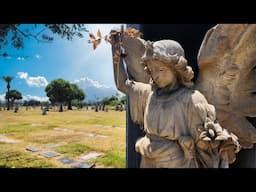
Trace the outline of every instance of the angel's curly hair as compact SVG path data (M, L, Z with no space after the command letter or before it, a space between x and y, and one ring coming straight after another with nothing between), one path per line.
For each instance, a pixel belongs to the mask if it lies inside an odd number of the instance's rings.
M161 41L152 42L148 41L146 45L146 49L144 54L141 59L141 63L148 74L150 75L150 73L147 67L148 64L147 64L149 60L156 60L161 61L174 70L177 75L177 78L181 84L187 87L192 88L193 84L192 80L194 76L194 72L190 66L188 66L187 60L186 60L184 55L184 51L180 44L178 42L171 40L159 40Z

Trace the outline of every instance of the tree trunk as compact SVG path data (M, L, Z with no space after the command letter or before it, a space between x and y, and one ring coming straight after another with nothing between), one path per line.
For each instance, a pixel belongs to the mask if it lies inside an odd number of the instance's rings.
M15 98L14 101L12 98L11 103L11 107L10 105L11 110L13 110Z
M9 98L10 86L8 82L7 87L7 95L8 93L7 102L7 110L10 110L10 99Z
M72 108L71 101L68 101L68 110L72 110Z
M61 103L60 107L59 112L63 112L63 105Z

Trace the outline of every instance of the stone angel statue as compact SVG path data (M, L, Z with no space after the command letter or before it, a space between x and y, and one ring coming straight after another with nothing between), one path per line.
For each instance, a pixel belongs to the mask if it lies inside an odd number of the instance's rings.
M201 84L195 85L192 81L194 74L185 57L185 53L182 47L177 41L173 40L146 41L135 34L125 35L124 29L119 31L111 31L111 38L113 58L113 64L115 80L117 88L124 93L129 96L130 113L132 121L140 126L145 131L145 136L138 139L134 148L141 156L140 168L210 168L227 167L236 160L236 154L240 149L239 139L236 132L233 132L222 125L216 115L216 110L214 106L214 102L209 103L206 96L200 90L208 86Z

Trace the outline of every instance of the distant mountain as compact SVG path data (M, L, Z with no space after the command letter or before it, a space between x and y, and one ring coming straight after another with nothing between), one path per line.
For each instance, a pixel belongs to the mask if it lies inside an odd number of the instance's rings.
M79 88L85 90L86 96L85 101L95 101L103 99L105 97L111 97L112 95L116 95L117 92L120 95L118 96L122 96L124 95L115 88L116 87L111 87L100 83L87 77L84 77L77 80L71 83L73 83L77 84Z

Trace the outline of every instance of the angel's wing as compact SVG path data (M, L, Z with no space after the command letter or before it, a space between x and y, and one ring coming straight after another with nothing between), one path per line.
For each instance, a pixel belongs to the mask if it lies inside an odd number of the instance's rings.
M145 51L145 45L146 41L140 38L136 37L124 36L122 42L123 42L123 46L125 50L126 54L125 60L129 74L131 75L131 78L139 82L145 83L149 83L149 76L144 69L144 68L141 63L141 58L143 55Z
M256 117L256 85L255 81L256 73L256 34L256 24L218 24L207 32L200 48L198 55L199 75L196 84L196 88L202 92L210 103L215 105L217 117L221 125L238 136L241 145L245 148L251 148L253 143L256 143L256 127L248 121L246 117Z

